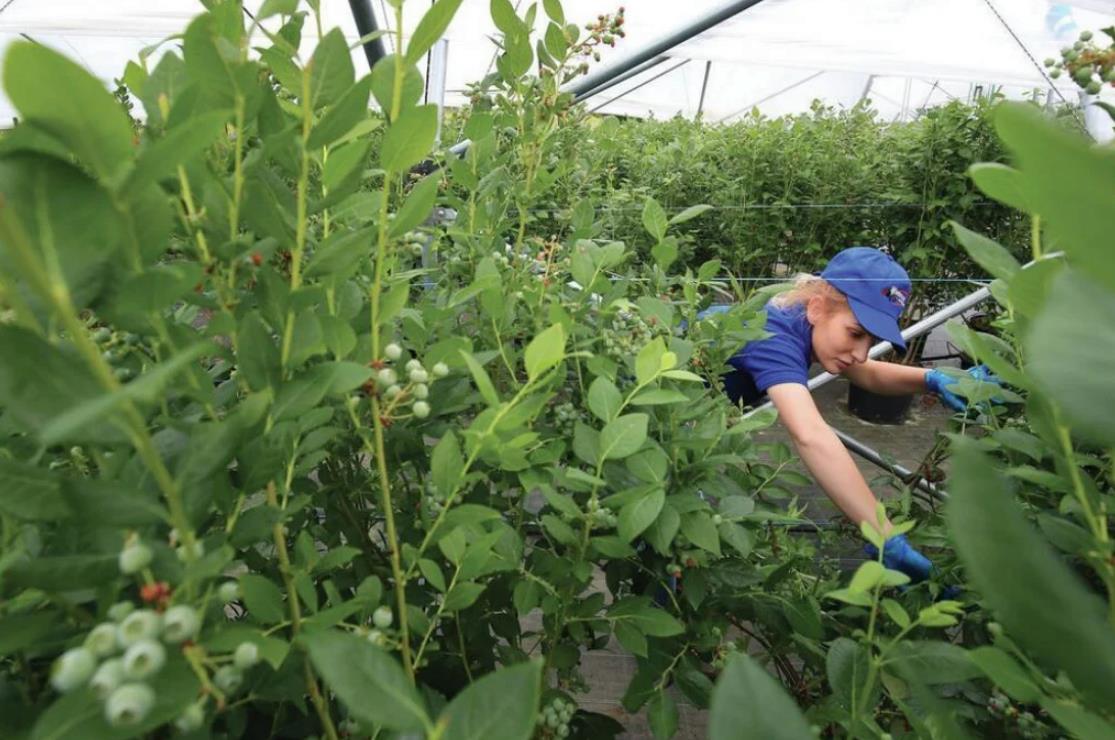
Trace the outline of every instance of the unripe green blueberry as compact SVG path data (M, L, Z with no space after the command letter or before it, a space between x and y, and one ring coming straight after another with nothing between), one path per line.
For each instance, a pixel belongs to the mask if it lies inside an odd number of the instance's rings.
M557 733L560 738L568 737L570 731L569 727L565 724L561 724L557 729Z
M219 667L213 675L213 681L217 688L227 694L233 694L240 688L243 682L243 673L239 668L229 665Z
M1073 47L1076 51L1081 51L1084 47L1084 43L1085 42L1077 40L1079 41L1074 42Z
M401 387L396 384L388 386L384 393L384 396L389 399L397 397L401 392Z
M397 343L390 343L384 347L384 355L390 360L398 360L402 355L402 349Z
M426 383L429 378L428 373L423 368L417 368L409 372L409 379L411 383Z
M142 680L154 675L162 668L166 660L166 651L162 644L152 639L143 639L128 648L123 657L123 665L125 676L131 680Z
M1112 67L1105 70L1102 75L1102 79L1107 82L1111 82L1115 81L1115 67Z
M158 636L161 628L161 620L159 615L150 610L143 609L132 612L120 623L117 629L117 640L120 646L127 648L145 639L153 639Z
M98 697L103 700L107 698L126 679L122 659L115 658L102 663L90 679L90 686Z
M423 383L417 383L412 390L413 396L417 399L427 399L429 392L428 386Z
M449 369L447 365L443 362L439 362L434 365L432 369L433 375L437 378L441 378L446 377L449 373Z
M200 625L200 619L194 607L187 605L177 605L168 609L163 616L163 639L171 643L180 643L193 638L198 632Z
M130 575L138 572L145 568L151 563L153 555L149 547L140 542L134 542L127 545L120 551L118 560L119 568L122 573Z
M135 605L131 602L118 602L108 609L107 615L113 622L119 622L132 613L135 609Z
M1085 91L1087 94L1094 95L1098 95L1102 89L1102 85L1100 81L1093 80L1086 85Z
M723 523L723 519L722 515L718 514L714 514L712 518L712 523L718 526Z
M387 606L379 606L373 613L372 620L376 627L382 629L386 629L392 625L393 621L393 614L391 608Z
M1082 42L1090 41L1093 37L1093 32L1089 30L1085 30L1080 33L1079 38Z
M200 728L204 722L205 717L204 713L204 709L201 703L194 703L188 707L175 721L175 726L180 732L187 733L192 732Z
M1050 72L1050 76L1052 79L1056 79L1060 77L1062 73L1060 68L1055 68Z
M422 369L422 363L416 358L412 358L406 363L405 368L408 373L412 372L418 369Z
M392 368L382 368L377 375L377 381L380 385L385 387L393 385L397 382L397 374Z
M129 683L121 686L114 690L105 703L105 717L109 724L115 727L124 727L133 726L141 722L150 711L155 702L155 693L148 685L140 683Z
M421 419L426 418L430 412L430 407L428 403L424 401L416 401L413 405L412 409L415 417Z
M1078 84L1085 85L1091 81L1092 77L1092 71L1090 67L1081 67L1073 73L1073 78Z
M84 686L90 679L96 667L96 660L92 652L84 647L77 647L66 651L54 661L50 675L50 683L57 691L65 693Z
M115 654L117 647L117 625L112 623L101 623L92 629L86 637L84 645L95 657L102 658Z
M197 560L204 556L205 550L203 542L195 539L193 543L192 547L185 544L181 545L176 548L176 555L182 562L186 562L191 559Z
M367 641L374 645L381 647L386 645L386 637L382 631L378 629L371 629L366 636Z
M1053 67L1056 63L1054 59L1052 58L1046 58L1044 61L1044 66L1048 68L1049 67Z
M259 662L259 648L254 642L243 642L237 648L234 654L234 665L241 670L247 670Z
M218 591L218 596L222 603L229 603L238 599L240 595L239 583L235 581L226 581L219 586Z

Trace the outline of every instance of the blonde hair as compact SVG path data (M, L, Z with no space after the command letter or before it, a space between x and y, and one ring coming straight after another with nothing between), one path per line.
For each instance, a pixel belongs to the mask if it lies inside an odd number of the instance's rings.
M825 304L825 308L830 311L847 305L847 298L829 282L818 276L806 273L800 273L794 276L790 289L775 296L769 301L770 305L781 308L803 306L815 297L823 298Z

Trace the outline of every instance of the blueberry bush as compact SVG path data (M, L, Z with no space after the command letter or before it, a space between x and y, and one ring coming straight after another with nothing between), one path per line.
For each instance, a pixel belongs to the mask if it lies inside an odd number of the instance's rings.
M462 125L470 145L462 157L436 150L437 109L421 103L417 63L447 27L461 0L438 0L428 8L393 0L394 28L412 11L423 18L367 76L357 76L345 37L332 29L304 52L303 26L320 23L316 2L266 0L250 17L236 0L210 0L153 67L137 59L121 78L145 111L144 124L82 67L40 44L13 43L4 61L3 84L22 121L0 141L0 706L5 732L16 737L253 737L606 738L623 731L613 719L578 708L584 652L616 643L639 663L622 703L645 713L656 737L677 733L678 694L709 711L712 738L916 735L1110 733L1112 710L1111 410L1102 391L1115 343L1106 324L1069 322L1081 304L1108 317L1115 289L1105 257L1111 161L1023 110L1005 109L999 127L1020 165L980 167L973 176L987 194L1034 217L1034 265L1024 269L990 239L956 227L973 260L993 274L1005 315L998 339L957 330L971 353L994 368L1010 388L963 387L982 417L958 417L948 520L901 497L890 517L938 552L945 576L970 580L971 590L943 600L940 581L914 587L872 560L847 579L824 554L830 535L803 538L790 450L752 438L774 415L741 415L716 390L726 356L757 336L768 291L736 291L731 312L703 321L699 309L724 298L718 260L690 266L681 258L701 203L672 215L648 198L629 234L614 235L570 142L594 124L561 88L623 35L622 10L581 24L551 0L518 14L508 0L492 0L500 53ZM1055 362L1087 330L1087 364Z

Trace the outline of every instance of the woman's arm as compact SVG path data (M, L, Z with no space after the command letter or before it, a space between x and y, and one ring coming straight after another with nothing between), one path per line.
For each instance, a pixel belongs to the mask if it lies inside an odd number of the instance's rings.
M864 521L875 524L877 501L851 456L821 415L807 387L796 383L772 385L767 391L792 439L797 451L814 478L826 494L847 517L857 524ZM889 532L890 526L888 521L885 526Z
M868 359L863 363L848 367L843 373L852 383L863 389L883 395L904 395L927 392L925 377L928 371L924 368Z

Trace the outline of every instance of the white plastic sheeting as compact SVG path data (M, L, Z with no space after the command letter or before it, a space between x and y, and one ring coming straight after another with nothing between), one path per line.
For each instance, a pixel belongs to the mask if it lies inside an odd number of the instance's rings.
M1081 30L1115 25L1115 1L981 0L767 0L672 50L669 60L588 101L603 112L662 118L700 113L709 121L733 120L757 107L770 116L807 110L814 99L830 105L850 106L866 94L885 118L909 117L920 108L997 89L1010 97L1057 95L1039 67L1043 58L1053 56ZM146 48L182 31L203 6L196 0L0 0L0 48L23 36L70 55L108 83L122 74L125 63ZM447 105L462 103L465 86L491 69L496 31L489 17L489 0L465 0L448 32ZM724 0L626 0L626 38L605 52L605 66L719 6ZM614 12L622 0L564 0L566 19L582 25L604 12ZM347 0L321 0L325 28L340 26L354 43L358 36ZM412 30L429 4L429 0L407 0L403 32ZM393 10L382 0L372 0L381 27L393 27ZM1078 88L1062 77L1059 95L1077 102ZM317 37L312 22L306 23L304 54L310 53ZM8 100L0 95L0 126L14 115ZM367 69L361 49L353 50L357 70ZM263 0L246 0L245 6L253 11ZM538 27L544 28L546 14L539 12ZM522 11L529 0L517 0ZM394 40L384 38L389 52Z

